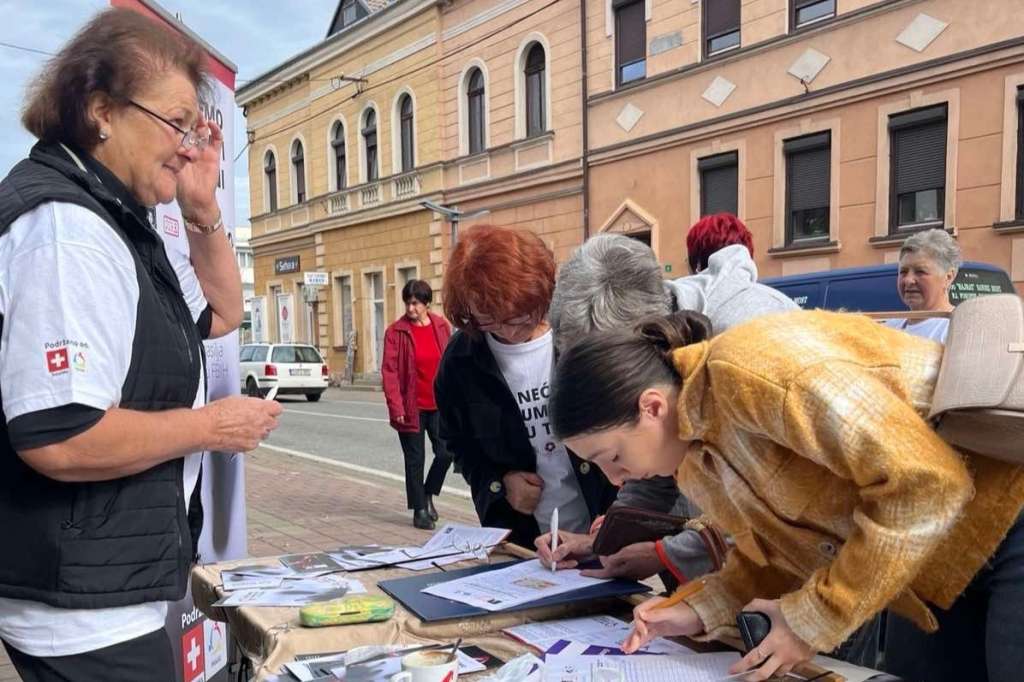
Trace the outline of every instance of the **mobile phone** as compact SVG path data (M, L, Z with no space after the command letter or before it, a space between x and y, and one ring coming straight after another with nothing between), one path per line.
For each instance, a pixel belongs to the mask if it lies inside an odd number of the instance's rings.
M760 644L768 634L771 628L771 622L769 617L765 613L756 611L743 611L737 617L736 621L745 646L748 651L752 650Z

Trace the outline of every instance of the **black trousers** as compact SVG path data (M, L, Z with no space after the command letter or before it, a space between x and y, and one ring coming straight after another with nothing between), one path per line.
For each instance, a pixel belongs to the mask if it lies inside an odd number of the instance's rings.
M933 607L940 629L932 634L923 633L907 620L891 613L887 626L885 657L887 671L914 682L1018 682L1024 678L1024 515L1020 516L994 554L948 611Z
M109 647L79 654L56 657L34 657L20 651L4 642L4 646L11 661L24 682L175 682L176 672L172 645L164 628L152 633Z
M407 498L407 507L414 510L426 508L426 495L435 496L439 495L452 460L451 456L439 434L439 418L437 410L425 411L421 410L419 418L420 426L419 431L414 433L398 433L404 457ZM424 482L425 452L425 436L429 436L434 455L434 459Z

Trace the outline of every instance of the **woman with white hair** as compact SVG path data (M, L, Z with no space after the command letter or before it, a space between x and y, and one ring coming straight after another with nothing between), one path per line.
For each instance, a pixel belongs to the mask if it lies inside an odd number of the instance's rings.
M926 311L947 312L954 309L948 296L962 261L960 249L951 235L943 229L935 228L916 233L907 238L900 249L897 287L900 298L912 311ZM940 342L944 342L948 331L949 318L931 318L922 320L895 319L886 321L887 326Z

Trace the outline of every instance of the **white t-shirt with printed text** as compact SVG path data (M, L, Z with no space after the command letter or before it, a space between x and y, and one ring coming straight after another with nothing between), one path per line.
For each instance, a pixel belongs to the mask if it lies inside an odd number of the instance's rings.
M8 422L22 415L77 403L103 411L118 406L131 359L139 292L134 263L126 244L98 215L76 204L49 202L19 217L0 239L0 314L5 318L0 346L0 378L4 414ZM166 601L103 609L61 609L34 601L0 598L0 639L30 656L45 657L72 655L119 644L163 628L169 606ZM197 482L203 452L186 456L183 473L186 509ZM183 291L195 320L207 304L195 278ZM207 401L203 371L193 405L200 408Z
M545 483L534 515L543 534L549 531L552 510L559 508L559 529L571 532L588 533L591 518L565 446L552 435L548 410L554 349L551 330L538 338L521 344L503 344L490 334L485 335L488 345L504 378L516 401L536 456L536 472Z

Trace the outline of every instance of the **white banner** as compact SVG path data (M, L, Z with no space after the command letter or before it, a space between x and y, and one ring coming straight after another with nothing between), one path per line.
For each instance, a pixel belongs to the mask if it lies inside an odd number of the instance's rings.
M202 563L242 558L248 555L243 458L234 453L208 453L204 459L201 490L204 518L198 549ZM235 112L234 89L236 68L153 0L111 0L111 5L135 10L176 31L187 34L203 44L209 55L211 101L204 104L203 115L220 126L224 137L220 177L216 193L228 239L232 242L235 222L234 187ZM195 608L190 594L169 609L166 626L175 652L177 678L184 682L208 682L227 679L228 639L224 625L210 622ZM219 339L205 342L208 399L213 400L240 393L238 331ZM196 277L189 256L189 246L179 207L173 203L159 206L151 212L154 227L163 239L168 256L180 281L185 284Z
M264 343L269 341L269 337L266 324L267 320L267 300L265 296L255 296L250 300L252 340L256 343Z
M277 302L276 300L279 337L278 341L281 343L291 343L294 339L293 334L295 310L293 294L277 294Z

